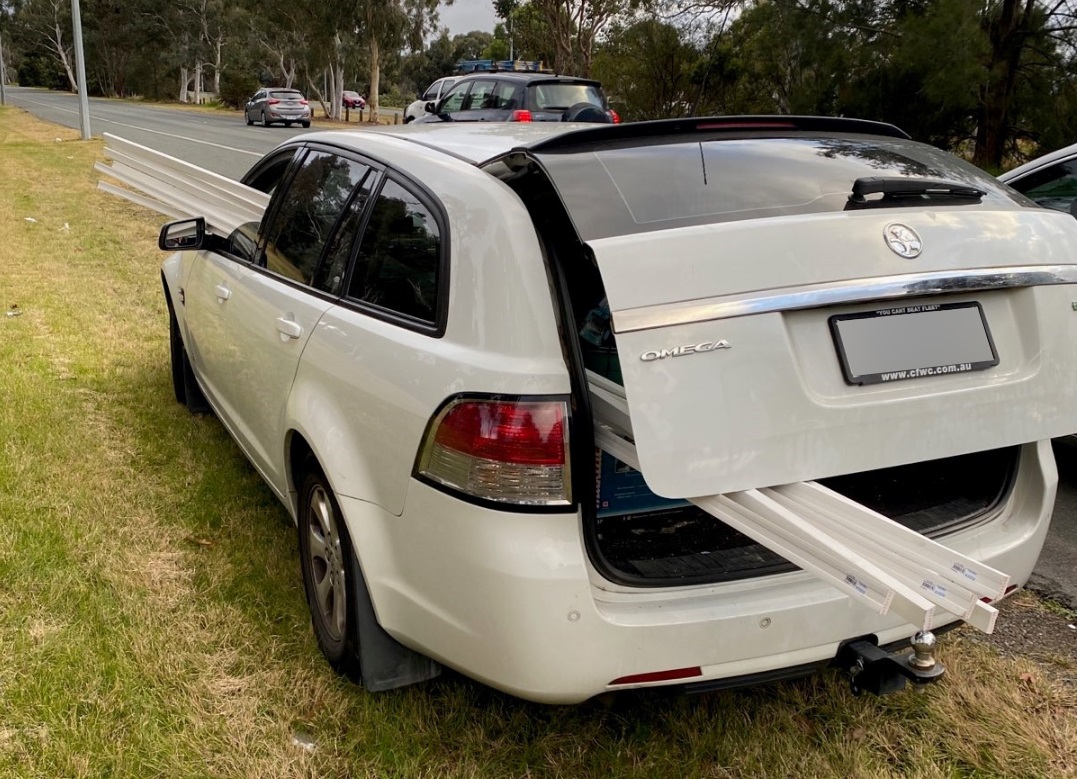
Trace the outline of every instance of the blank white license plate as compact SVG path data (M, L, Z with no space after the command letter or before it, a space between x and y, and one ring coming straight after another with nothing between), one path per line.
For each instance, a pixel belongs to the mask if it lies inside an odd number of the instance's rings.
M830 316L829 321L846 382L855 385L865 385L983 370L997 365L999 361L986 319L978 302L897 307L856 314Z

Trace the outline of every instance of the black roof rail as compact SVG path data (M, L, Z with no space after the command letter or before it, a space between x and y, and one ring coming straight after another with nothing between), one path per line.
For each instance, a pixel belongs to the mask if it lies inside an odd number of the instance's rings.
M910 136L892 124L868 120L836 117L769 115L739 115L729 116L695 117L614 124L602 124L556 136L529 146L528 150L534 152L567 150L579 145L592 146L599 143L629 141L634 139L664 137L672 140L678 136L736 134L781 134L788 131L799 132L816 132L873 135L909 140Z

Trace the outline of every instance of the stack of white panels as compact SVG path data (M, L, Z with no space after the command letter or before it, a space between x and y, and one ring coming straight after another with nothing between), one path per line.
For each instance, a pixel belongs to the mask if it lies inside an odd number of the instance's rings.
M107 154L113 165L97 164L94 169L126 186L120 187L103 181L98 184L100 189L161 213L173 219L201 216L206 219L207 229L212 233L226 237L242 224L259 223L269 201L268 195L221 175L110 134L105 134Z
M1004 595L1010 579L1007 575L950 549L816 483L800 483L689 499L703 510L878 613L893 611L921 630L929 630L953 618L938 619L936 609L959 618L986 633L993 632L997 610L980 599L996 600ZM631 437L630 418L622 387L588 371L596 428L596 446L637 470L641 467Z

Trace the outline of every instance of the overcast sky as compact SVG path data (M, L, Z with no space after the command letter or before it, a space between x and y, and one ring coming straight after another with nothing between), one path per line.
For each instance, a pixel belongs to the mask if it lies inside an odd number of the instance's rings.
M450 7L442 4L439 10L439 27L448 27L450 36L475 30L492 32L496 21L496 17L492 0L456 0Z

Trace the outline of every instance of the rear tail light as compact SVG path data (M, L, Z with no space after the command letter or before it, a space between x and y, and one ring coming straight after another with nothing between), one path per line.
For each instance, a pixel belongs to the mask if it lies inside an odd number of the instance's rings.
M532 122L532 115L530 111L525 109L517 109L513 111L509 121L518 122Z
M281 101L275 98L271 98L266 101L268 105L272 105L279 104Z
M419 474L439 484L473 497L501 503L536 506L570 505L568 457L568 408L564 400L526 400L461 398L451 402L440 411L429 427L423 443L417 470Z
M309 105L309 101L306 99L302 99L298 102L302 105Z
M621 119L619 115L615 110L609 109L607 113L608 113L612 121L612 123L617 124L621 123Z

